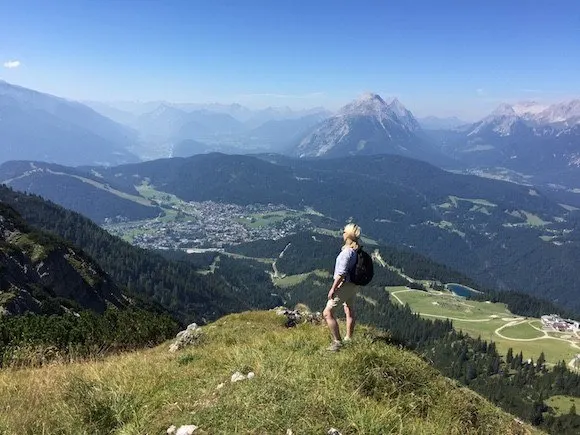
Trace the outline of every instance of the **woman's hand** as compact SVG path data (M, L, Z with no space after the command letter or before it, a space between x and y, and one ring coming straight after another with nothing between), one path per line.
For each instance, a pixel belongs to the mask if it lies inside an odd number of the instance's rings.
M332 287L328 293L328 300L329 300L333 299L335 290L334 291L334 287L333 289Z

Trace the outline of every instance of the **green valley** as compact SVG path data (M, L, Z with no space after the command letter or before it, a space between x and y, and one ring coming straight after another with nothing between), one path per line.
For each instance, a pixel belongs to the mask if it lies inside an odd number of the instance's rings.
M547 362L554 364L560 361L570 362L580 351L580 333L559 332L542 329L540 319L518 316L511 313L504 304L468 300L447 291L420 291L404 287L386 287L393 300L402 305L408 304L413 311L426 318L443 318L452 320L455 328L472 336L495 342L501 353L505 355L510 347L516 353L522 352L525 358L531 358L535 361L543 351Z

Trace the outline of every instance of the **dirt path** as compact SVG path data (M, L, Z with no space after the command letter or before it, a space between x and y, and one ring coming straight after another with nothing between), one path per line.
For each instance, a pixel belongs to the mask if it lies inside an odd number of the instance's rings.
M271 277L275 278L279 278L284 277L279 274L276 263L279 258L282 258L285 252L291 245L291 243L288 243L278 256L279 257L272 262L273 276Z
M382 266L394 272L411 283L415 282L416 281L412 278L406 275L399 269L386 263L384 259L382 257L379 250L375 249L372 254L372 257L378 261Z
M439 315L435 315L423 313L417 313L423 316L432 317L436 318L447 319L456 321L469 322L485 322L493 320L498 320L496 319L489 318L479 319L470 319L456 318L447 316Z

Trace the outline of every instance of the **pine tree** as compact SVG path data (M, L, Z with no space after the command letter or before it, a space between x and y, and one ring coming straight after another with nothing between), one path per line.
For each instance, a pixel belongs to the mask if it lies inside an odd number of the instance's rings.
M506 363L511 365L511 364L513 360L513 349L510 347L507 352L506 359Z

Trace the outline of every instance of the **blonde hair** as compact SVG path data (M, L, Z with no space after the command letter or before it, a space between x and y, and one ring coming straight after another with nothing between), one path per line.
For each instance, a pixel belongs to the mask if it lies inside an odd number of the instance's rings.
M351 248L356 250L360 247L359 240L361 234L361 230L359 226L353 223L348 223L344 228L344 233L346 237L345 243L342 249Z

